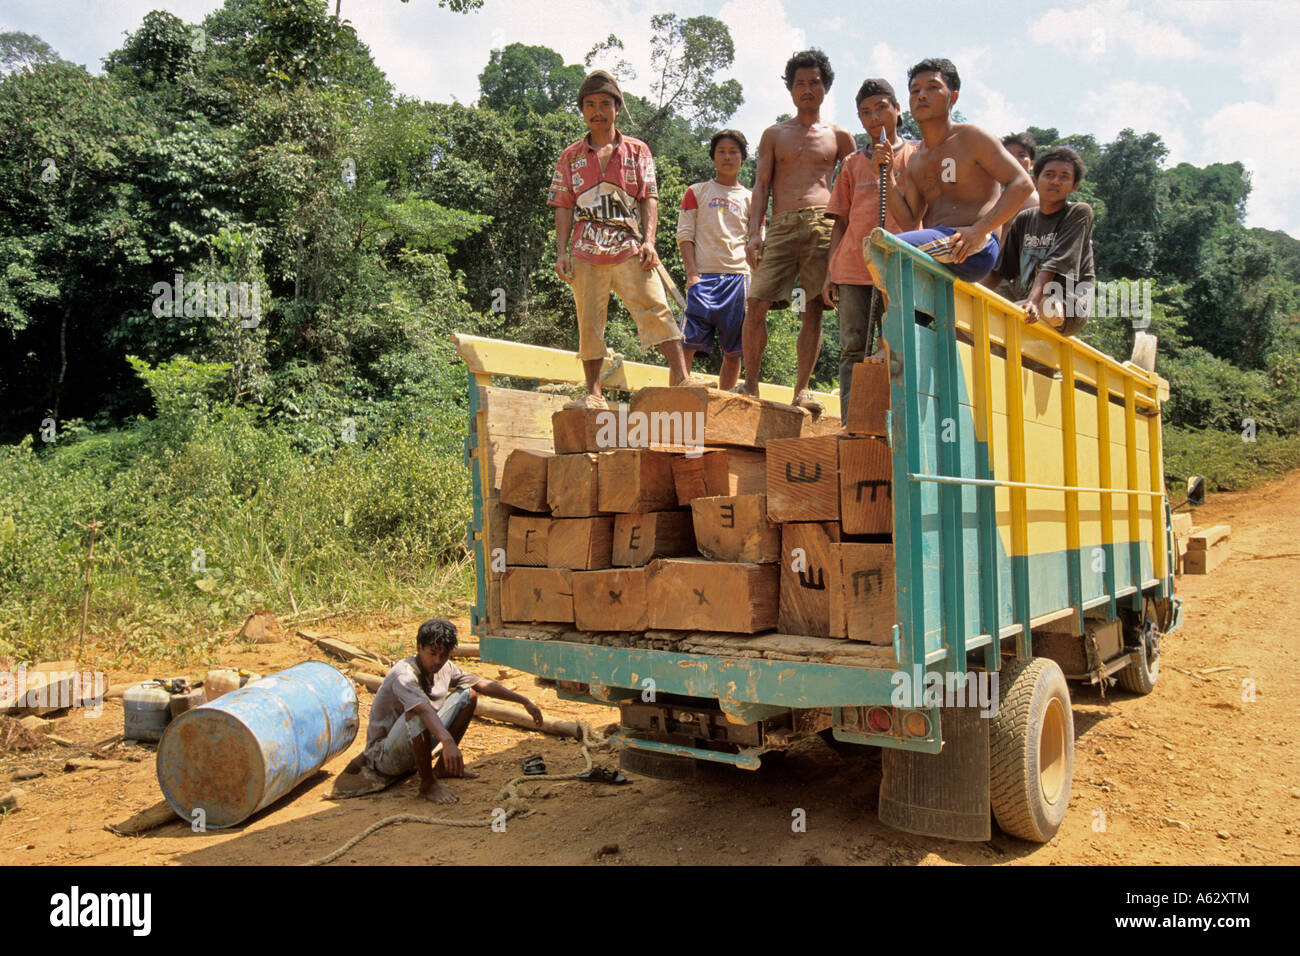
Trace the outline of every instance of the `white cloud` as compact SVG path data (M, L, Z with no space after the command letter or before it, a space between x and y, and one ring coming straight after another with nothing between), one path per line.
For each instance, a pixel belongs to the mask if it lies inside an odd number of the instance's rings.
M1300 197L1295 184L1300 181L1300 118L1293 109L1249 101L1229 104L1201 123L1201 131L1206 144L1207 162L1229 162L1239 159L1252 175L1252 191L1248 201L1247 221L1249 225L1282 230L1300 236Z
M1100 0L1078 9L1051 9L1028 26L1028 37L1034 44L1051 47L1073 58L1087 62L1096 62L1122 53L1125 48L1150 61L1201 59L1208 53L1175 25L1159 22L1128 6L1127 0Z
M1172 165L1189 160L1190 139L1187 133L1192 113L1190 102L1180 91L1154 83L1126 80L1109 83L1082 104L1078 113L1083 121L1083 128L1092 133L1103 143L1114 139L1123 128L1131 128L1139 134L1154 132L1160 135L1169 149L1168 163Z
M762 130L772 123L778 115L796 111L782 79L785 63L794 52L808 48L810 42L804 30L792 23L781 0L728 0L715 15L729 27L736 51L733 73L744 85L745 103L733 121L756 143ZM836 122L835 101L844 97L841 87L852 85L852 79L846 81L843 65L839 63L837 80L822 106L822 120ZM833 56L832 65L837 66Z

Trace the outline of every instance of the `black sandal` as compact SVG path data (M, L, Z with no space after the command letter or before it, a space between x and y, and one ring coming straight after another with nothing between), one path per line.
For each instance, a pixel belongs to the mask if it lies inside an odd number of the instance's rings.
M524 759L522 763L524 775L532 776L547 775L547 769L542 755L538 754L534 754Z
M628 783L627 777L620 771L607 769L599 766L594 766L590 769L578 774L578 778L587 782L592 782L619 785Z

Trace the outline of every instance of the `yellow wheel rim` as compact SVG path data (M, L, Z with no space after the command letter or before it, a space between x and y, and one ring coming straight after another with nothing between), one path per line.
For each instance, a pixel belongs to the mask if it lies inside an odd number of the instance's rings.
M1059 698L1054 697L1049 700L1043 716L1039 742L1039 784L1044 799L1050 804L1057 803L1065 786L1067 759L1066 724L1063 706Z

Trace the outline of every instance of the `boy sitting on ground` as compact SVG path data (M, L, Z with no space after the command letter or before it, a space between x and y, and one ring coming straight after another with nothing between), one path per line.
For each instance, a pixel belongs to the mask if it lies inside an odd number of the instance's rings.
M436 803L453 803L459 798L440 781L440 777L477 778L477 772L466 768L458 744L473 718L478 694L522 704L540 729L544 719L541 711L534 702L496 682L466 673L448 659L457 642L456 628L447 620L437 619L424 622L417 633L417 654L394 664L376 694L371 707L365 751L351 762L344 773L356 773L364 768L382 778L393 779L417 769L420 779L419 796ZM433 757L442 748L436 764Z
M743 330L750 273L745 247L751 209L751 192L737 181L740 169L747 156L747 139L738 130L726 129L716 132L710 141L710 155L717 175L710 181L693 184L685 191L679 215L677 237L687 277L687 296L684 353L688 371L697 352L710 353L716 332L723 358L718 387L730 391L737 385L741 364Z

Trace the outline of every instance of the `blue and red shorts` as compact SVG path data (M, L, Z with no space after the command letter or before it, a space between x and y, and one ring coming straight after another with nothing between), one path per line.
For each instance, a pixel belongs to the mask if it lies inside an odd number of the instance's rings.
M722 353L727 356L742 354L742 334L750 276L746 274L702 274L701 281L687 289L686 317L683 348L709 354L716 334Z

